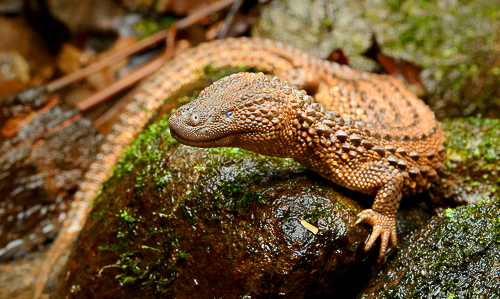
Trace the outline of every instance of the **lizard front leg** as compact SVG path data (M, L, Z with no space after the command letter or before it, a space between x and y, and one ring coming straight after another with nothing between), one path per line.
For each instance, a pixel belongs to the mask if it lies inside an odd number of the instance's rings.
M382 185L377 191L374 203L371 209L364 210L359 214L359 218L356 223L365 222L373 227L372 233L364 248L365 252L371 248L379 236L381 237L381 245L379 253L379 260L385 256L389 241L395 247L397 243L396 226L396 216L402 195L402 189L404 180L403 176L398 169L384 168L374 165L372 165L366 169L368 173L372 174L377 172L385 174L380 180Z

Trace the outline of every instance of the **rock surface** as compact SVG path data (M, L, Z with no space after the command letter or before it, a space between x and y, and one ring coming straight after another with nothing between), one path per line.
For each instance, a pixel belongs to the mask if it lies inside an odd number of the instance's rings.
M382 269L369 284L367 288L358 298L430 298L495 298L500 296L500 269L499 265L500 257L500 202L498 198L494 200L486 200L480 203L447 210L445 214L434 218L425 229L405 240L395 258Z
M144 296L203 297L237 296L277 297L281 294L297 298L318 297L334 294L354 298L366 284L369 272L373 277L360 297L377 298L388 285L387 297L406 298L411 294L435 293L468 295L479 290L467 274L470 269L486 292L500 283L484 275L497 269L489 260L498 258L498 211L500 204L497 200L448 210L428 223L430 209L438 212L449 203L438 201L445 194L456 202L472 202L489 197L498 198L498 173L500 160L498 142L497 120L459 119L443 123L447 134L448 159L441 183L459 182L450 186L435 186L431 192L436 203L430 203L424 194L416 198L404 199L398 217L398 231L400 243L397 249L378 270L375 261L376 249L366 254L361 251L370 229L367 225L353 226L357 213L372 204L370 198L334 185L290 160L264 157L238 149L198 149L180 145L169 136L165 118L151 127L134 142L100 196L76 246L68 270L68 279L56 287L56 295L72 292L71 298ZM303 219L320 229L316 236L299 223ZM445 288L438 288L445 280L460 276ZM419 274L422 283L413 283Z
M500 196L500 119L483 119L470 117L444 121L442 126L446 132L447 138L446 145L448 158L445 164L446 168L440 175L442 179L438 185L434 188L433 193L438 200L451 199L460 204L467 203L476 203L490 197Z
M359 298L428 298L428 296L439 298L494 298L500 296L500 268L498 262L500 258L500 140L500 120L468 118L448 121L442 123L447 135L448 159L439 184L433 188L433 195L441 201L447 198L462 202L475 203L452 209L447 209L414 235L404 240L398 247L398 252L391 261L373 273L370 282Z
M107 183L101 196L95 201L93 210L81 234L69 266L67 279L63 279L56 296L71 293L71 298L119 298L164 296L181 298L210 297L239 297L246 296L271 298L285 296L300 298L332 294L353 297L362 285L369 268L376 259L378 248L366 254L362 251L371 227L364 225L355 226L356 216L363 208L362 204L371 205L370 198L338 187L290 160L265 157L239 149L198 149L180 145L168 135L165 118L138 138ZM428 218L420 202L408 200L398 218L400 236L421 226ZM300 224L303 219L319 228L317 236ZM341 194L347 194L362 201L355 201Z
M89 120L82 118L75 108L69 108L56 98L46 97L42 88L34 88L0 99L0 179L0 257L0 261L21 256L43 244L57 233L60 223L64 220L68 201L77 187L77 182L94 157L101 139Z

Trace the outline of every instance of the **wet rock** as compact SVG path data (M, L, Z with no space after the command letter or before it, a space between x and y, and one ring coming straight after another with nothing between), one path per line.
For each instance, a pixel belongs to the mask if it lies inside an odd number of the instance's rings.
M378 256L378 247L368 253L363 252L364 242L372 229L366 225L353 225L364 204L371 205L371 198L339 187L288 159L269 158L239 149L199 149L181 145L168 135L167 122L165 117L135 141L94 203L94 207L76 245L67 270L52 295L56 297L66 294L73 298L90 298L171 297L184 298L241 297L245 296L272 298L282 296L297 298L320 296L326 294L353 297L363 284L370 267ZM422 225L428 217L420 203L408 200L399 217L411 220L406 222L398 218L400 237ZM300 223L303 219L319 229L318 235L313 233ZM356 201L346 197L345 193L362 201Z
M0 246L0 261L21 256L43 244L57 233L59 224L64 220L68 201L77 187L77 182L94 157L101 139L90 121L81 117L76 109L67 107L56 98L46 97L43 88L34 88L0 99Z
M447 210L445 214L434 218L428 226L420 232L405 240L400 247L400 251L394 260L384 266L358 298L495 298L500 296L500 272L498 264L500 257L500 202L498 198L493 200L486 200L480 203Z
M394 255L394 259L372 274L372 278L359 298L428 298L428 296L439 298L493 298L499 295L500 286L498 262L500 258L500 179L499 175L500 167L500 121L496 119L467 118L444 121L443 126L447 136L446 144L448 156L445 169L440 172L441 180L431 191L437 211L442 210L429 224L398 245L398 252ZM475 203L453 209L441 210L448 198L454 201L451 205Z

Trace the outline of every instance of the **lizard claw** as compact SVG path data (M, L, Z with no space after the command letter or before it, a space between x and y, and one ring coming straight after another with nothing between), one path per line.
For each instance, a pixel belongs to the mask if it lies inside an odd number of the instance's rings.
M379 236L381 237L381 245L379 255L379 260L381 260L385 255L390 240L393 247L397 245L396 225L395 216L389 216L381 214L370 209L365 209L357 216L359 217L355 224L359 224L360 222L364 222L372 226L373 230L371 235L364 248L365 252L369 251Z

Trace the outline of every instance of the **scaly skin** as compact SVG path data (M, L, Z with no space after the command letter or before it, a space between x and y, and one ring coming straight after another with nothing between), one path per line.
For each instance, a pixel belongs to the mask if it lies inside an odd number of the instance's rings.
M330 141L330 147L320 147L321 141L328 143L326 136L330 131L321 134L321 126L311 131L319 134L301 136L303 143L296 142L285 150L296 155L301 152L316 157L315 160L296 158L336 183L374 195L383 183L389 190L397 190L383 200L382 194L378 196L372 210L365 210L359 219L374 225L374 232L366 246L369 250L379 233L386 240L388 234L392 234L392 242L397 242L394 233L394 215L397 209L400 190L406 195L419 192L428 186L428 180L435 177L435 168L439 160L437 153L443 141L443 134L431 111L397 82L390 78L355 71L343 66L318 59L305 52L276 41L250 38L220 40L203 44L178 55L143 83L104 142L95 161L85 175L74 198L68 217L47 256L47 262L42 265L33 296L37 299L57 278L64 275L63 270L71 247L86 219L90 201L95 198L102 184L108 177L126 145L130 143L161 106L164 101L183 88L203 77L203 68L209 65L215 68L244 66L259 69L273 74L311 92L327 110L337 110L343 118L351 117L365 122L361 130L351 126L334 126L330 128L345 128L348 137L345 144L357 143L354 132L364 139L364 152L349 160L364 166L365 171L349 168L349 162L342 160L344 153L324 153L325 149L332 148L344 137L337 138L336 142ZM299 140L298 133L304 131L303 121L319 124L319 119L327 119L317 111L308 118L298 118L301 129L291 120L282 124L283 128L291 128L280 132L294 131L295 140ZM413 167L419 170L418 174L407 171L411 178L398 179L406 173L397 167L398 174L387 175L388 154L406 163L409 170ZM256 146L253 150L281 156L287 156L265 142L267 135L259 135L264 138L253 141ZM290 103L285 110L312 112L305 110L310 104ZM189 131L182 131L179 124L174 131L189 144ZM261 75L239 75L243 78L256 78L255 83L260 82ZM184 106L172 119L171 124L189 106ZM383 240L380 254L384 254L388 242ZM286 135L282 142L291 142L293 137ZM203 145L220 146L216 140ZM298 99L295 90L288 99ZM406 153L391 152L396 149L405 149ZM273 81L275 85L292 87L286 84ZM373 144L372 149L367 149L367 141ZM265 103L271 107L272 101L266 99ZM190 105L204 106L198 101ZM427 159L427 153L435 155L431 159ZM209 110L200 109L200 113L206 114ZM419 158L409 159L416 152ZM355 182L365 180L364 186ZM389 218L388 224L379 220ZM351 179L345 174L351 170ZM383 149L384 157L378 155ZM389 183L399 185L393 188ZM334 158L328 161L325 156ZM342 176L336 174L336 168ZM414 184L416 188L407 188ZM336 162L339 166L333 167Z
M297 80L304 86L314 86L317 102L303 90L299 90L289 83L262 74L240 73L223 78L204 90L195 101L179 108L169 121L172 136L183 144L200 147L239 147L266 155L292 158L337 184L367 194L376 195L372 208L360 212L358 223L363 221L373 226L373 231L365 247L365 251L369 250L379 236L381 236L380 259L385 256L389 241L395 246L397 242L395 217L402 197L417 194L428 188L437 177L435 169L440 167L444 152L444 134L432 111L393 78L347 70L340 70L337 66L302 55L302 60L311 61L300 71L302 78L309 78L308 82Z

